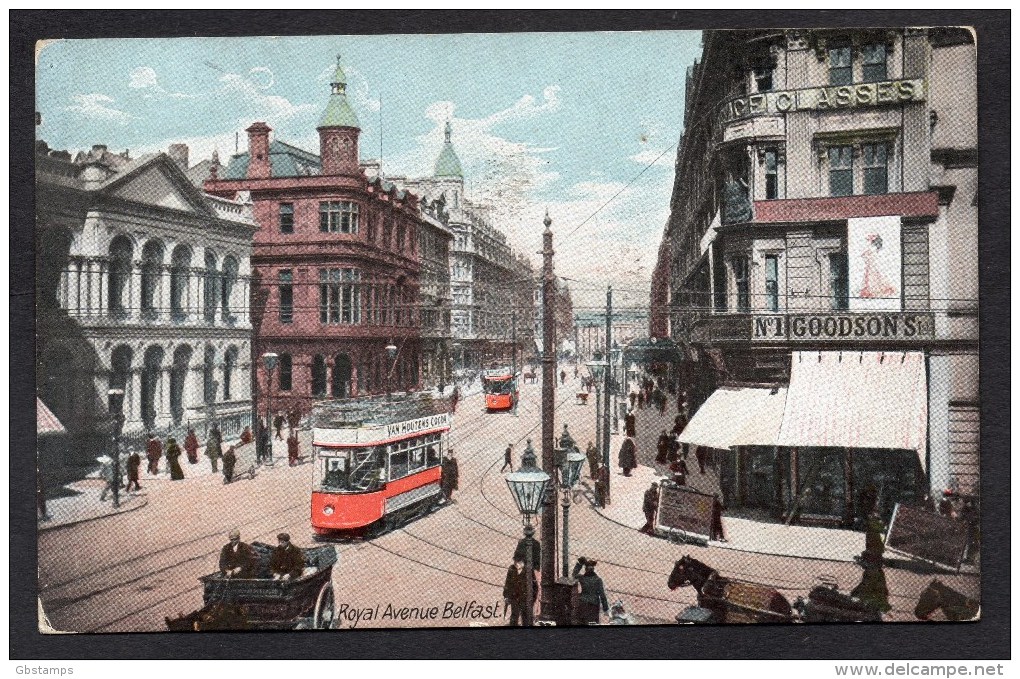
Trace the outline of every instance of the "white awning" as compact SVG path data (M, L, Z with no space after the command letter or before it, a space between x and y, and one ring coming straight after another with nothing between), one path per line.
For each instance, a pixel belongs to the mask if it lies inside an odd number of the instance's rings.
M924 466L926 448L927 420L927 381L924 355L919 352L807 352L793 353L790 385L778 445L794 447L836 447L916 450Z
M678 438L681 443L721 449L751 445L776 446L786 401L786 388L731 387L725 386L717 389L697 411Z

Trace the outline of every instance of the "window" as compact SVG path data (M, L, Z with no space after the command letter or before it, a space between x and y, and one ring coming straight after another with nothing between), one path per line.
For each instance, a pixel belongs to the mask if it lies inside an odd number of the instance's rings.
M828 49L829 69L829 85L849 85L853 83L852 62L852 51L850 46L841 46Z
M226 353L223 365L223 401L231 401L232 381L232 377L237 361L237 349L232 347Z
M232 322L233 318L230 312L230 304L232 293L238 277L238 262L234 257L229 256L224 259L223 267L220 278L220 284L219 289L222 313L222 317L225 321Z
M389 457L389 480L399 479L408 475L409 465L409 452L406 447L408 442L404 441L390 447L392 451Z
M768 92L773 90L773 68L770 66L758 66L753 69L752 75L755 82L757 93Z
M334 324L341 323L356 324L361 322L361 297L360 272L355 269L320 269L320 322L324 324Z
M778 153L776 149L767 149L765 152L765 198L770 200L778 198Z
M324 356L320 355L315 355L313 359L311 371L311 383L312 395L316 397L326 396L327 386L327 368Z
M863 82L880 82L887 79L887 45L880 43L863 46L862 51L863 73Z
M887 145L883 143L863 145L862 150L864 173L864 193L868 195L883 194L888 193L888 158Z
M736 295L737 311L745 312L750 310L750 300L748 275L749 261L748 257L735 257L732 261L734 278L736 290Z
M829 255L830 287L832 297L831 301L833 309L844 310L849 308L848 301L848 262L846 253L833 253Z
M358 204L348 201L322 201L320 205L320 232L326 232L356 234L358 230L358 221L359 209Z
M293 364L291 354L285 353L279 354L279 378L278 387L280 391L290 391L292 388L292 372Z
M155 315L160 305L159 297L163 254L163 246L157 241L149 241L143 250L141 284L141 306L142 312L151 315Z
M846 196L853 195L853 175L852 146L841 146L828 148L830 196Z
M281 323L293 323L293 280L292 269L279 270L279 282L278 286L279 294L279 319Z
M293 203L279 203L279 224L280 232L283 233L290 234L294 232L294 207Z
M767 311L776 312L779 310L779 267L778 265L779 259L777 255L765 255L765 288Z
M215 351L213 347L207 346L204 353L203 370L203 394L205 403L210 404L214 402L216 397L217 387L215 380Z

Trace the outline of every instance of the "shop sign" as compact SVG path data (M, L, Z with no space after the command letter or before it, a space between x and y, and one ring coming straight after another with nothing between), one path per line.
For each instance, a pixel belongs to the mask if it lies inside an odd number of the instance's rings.
M776 115L802 110L841 110L857 108L890 105L925 100L925 82L922 78L840 86L831 86L761 93L733 99L724 103L720 115L720 121L724 123L750 116Z
M684 486L662 483L660 487L659 505L656 518L655 529L657 533L695 542L707 543L710 537L713 502L713 496L698 492Z
M934 338L934 316L930 313L845 313L833 314L754 315L751 319L751 339L759 341L892 341L928 340Z
M961 521L945 517L920 508L896 504L885 540L886 547L890 550L952 570L959 570L965 555L968 543L968 526Z

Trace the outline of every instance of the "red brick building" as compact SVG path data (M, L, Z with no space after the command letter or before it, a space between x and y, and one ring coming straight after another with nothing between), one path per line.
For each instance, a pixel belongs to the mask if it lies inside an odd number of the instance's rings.
M258 359L259 412L265 412L267 385L271 390L273 410L308 409L317 398L339 398L414 388L418 384L419 364L419 271L418 232L422 224L416 196L378 179L368 180L360 166L358 145L360 130L358 120L346 97L346 78L338 63L327 108L319 122L320 150L319 156L270 138L271 128L259 121L247 128L249 151L233 156L225 169L204 182L206 192L231 197L249 191L258 228L252 254L254 357L270 351L280 355L272 385L268 386L264 367ZM392 343L399 351L391 362L385 348Z

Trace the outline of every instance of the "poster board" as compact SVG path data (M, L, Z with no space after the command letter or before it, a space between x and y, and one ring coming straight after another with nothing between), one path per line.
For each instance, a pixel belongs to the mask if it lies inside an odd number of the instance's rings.
M889 550L951 570L958 571L963 561L968 543L968 526L964 523L920 508L896 504L885 539L885 546Z
M687 487L663 482L660 486L659 503L655 523L655 533L665 537L680 538L686 542L708 543L711 531L713 496L699 492Z

